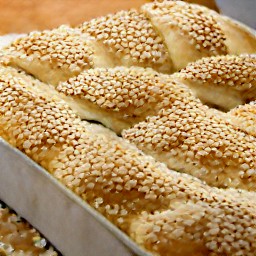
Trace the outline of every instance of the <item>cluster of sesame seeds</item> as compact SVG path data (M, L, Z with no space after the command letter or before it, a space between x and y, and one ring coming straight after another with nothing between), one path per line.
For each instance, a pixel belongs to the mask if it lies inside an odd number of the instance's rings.
M219 217L223 216L226 225L235 226L239 233L238 237L234 239L234 243L242 241L244 255L248 255L255 250L255 243L250 241L255 238L255 205L250 203L251 198L244 194L241 198L236 193L234 197L232 192L213 189L194 177L168 170L165 165L154 161L151 157L145 155L135 147L114 135L109 136L109 131L99 133L87 127L88 123L80 121L61 101L51 101L31 90L27 91L26 87L15 82L6 80L0 82L0 102L1 106L0 119L0 133L9 142L27 154L33 159L44 166L50 173L87 202L126 232L132 235L131 227L136 219L143 216L175 209L178 204L186 208L193 207L193 204L205 204L208 211L190 211L193 219L198 220L204 215L205 222L204 226L210 225L216 217L215 212L220 212ZM153 246L149 246L149 250L165 255L171 248L162 253L161 249L157 248L167 234L166 230L172 230L177 243L180 241L181 231L190 225L191 221L178 221L181 226L177 229L170 216L164 221L165 229L160 226L162 219L159 215L159 222L154 224L155 220L151 218L147 226L155 226L152 230L148 229L148 234L135 240L139 242L150 236L154 236ZM212 231L212 241L217 241L223 245L231 240L227 236L220 237ZM204 236L204 228L196 228L197 236ZM240 229L241 225L247 227L251 226L251 230ZM227 255L233 256L234 246ZM220 232L225 231L226 226L220 226ZM148 248L148 244L146 240L143 245ZM203 242L199 242L198 251ZM142 219L137 225L144 223ZM243 246L251 242L250 246ZM237 211L237 215L232 214Z
M109 110L120 113L122 118L126 119L130 118L134 119L141 116L145 119L147 115L157 113L161 108L170 106L173 101L184 98L191 98L192 94L187 87L170 81L171 79L166 75L155 72L151 69L147 69L136 67L129 68L121 67L115 68L99 68L86 70L76 77L71 78L66 82L60 83L57 90L68 96L77 97L81 99L90 101L102 109Z
M43 255L48 256L57 256L58 254L52 248L48 248L47 241L32 227L24 220L22 219L0 202L0 255L3 256L13 255L22 256Z
M13 85L18 84L24 87L29 91L30 90L34 91L40 94L41 95L45 95L47 98L52 99L57 98L59 97L57 92L55 91L53 86L45 84L31 76L26 74L25 72L12 67L6 66L0 66L0 82L6 83L10 83Z
M168 58L168 53L163 41L155 31L148 19L140 12L133 10L128 11L121 11L113 15L108 15L104 17L94 19L81 25L82 32L87 33L98 41L103 42L107 50L116 54L117 61L119 59L119 65L123 65L128 63L129 66L133 65L138 66L153 67L160 70L162 66L167 65L166 71L170 71L170 64Z
M256 173L256 139L242 132L221 117L215 116L207 107L195 102L188 102L184 104L178 101L173 103L172 107L167 110L163 110L156 116L149 117L143 122L136 124L134 127L123 132L123 137L133 143L139 148L151 154L158 159L167 163L168 167L172 169L177 169L175 163L178 161L182 167L182 171L204 180L211 185L221 187L232 187L245 189L255 191Z
M123 110L128 111L124 113L129 116L129 111L129 107L139 108L145 106L146 103L154 103L161 96L159 91L157 91L157 85L160 75L152 70L147 71L141 68L130 68L118 67L113 69L103 68L99 68L87 70L76 77L70 79L66 82L60 83L56 90L70 96L76 96L94 103L104 109L110 109L118 112Z
M186 81L190 80L194 82L205 83L213 84L219 86L224 86L233 88L239 91L245 91L250 89L254 87L254 92L256 85L256 59L250 56L236 56L221 56L205 58L202 59L190 64L179 73L178 76ZM248 97L254 97L252 95L248 95Z
M255 235L255 228L256 224L255 217L255 209L249 206L250 201L247 201L247 207L242 207L236 200L235 196L231 197L231 191L228 191L226 199L224 197L225 193L223 190L223 197L215 197L214 193L212 194L216 200L210 203L201 201L196 203L188 203L185 205L178 202L175 206L174 210L169 210L161 212L156 212L152 214L145 213L137 220L132 225L132 236L139 241L148 249L162 255L166 255L166 250L171 255L197 255L201 256L208 255L230 255L239 256L248 255L253 256L256 250Z
M49 156L54 157L57 153L59 149L58 147L62 142L73 138L74 134L70 136L73 125L79 121L76 116L68 107L64 102L56 100L47 101L44 96L36 96L26 88L27 84L25 80L10 77L8 81L5 76L5 80L0 79L0 91L1 95L0 102L1 106L0 115L1 124L2 128L0 134L2 137L9 141L9 143L23 151L29 156L45 167L47 167L47 161L45 161Z
M245 131L251 135L252 135L256 137L256 101L254 101L247 104L238 106L238 107L232 110L228 113L231 122L236 125L244 131Z
M51 173L93 206L109 218L122 226L124 220L134 214L138 214L142 209L150 211L160 207L167 208L169 201L164 195L172 191L170 184L171 178L162 179L160 174L162 170L159 170L147 161L135 150L131 150L122 145L121 140L116 139L109 140L109 137L96 135L87 136L83 134L78 145L73 147L67 145L56 160L52 162Z
M38 60L43 63L48 63L51 68L60 69L72 72L76 72L78 73L82 70L88 68L93 67L93 57L94 51L89 39L84 37L79 30L72 29L67 26L62 26L58 28L50 31L48 30L40 32L32 32L28 35L24 37L18 39L11 44L5 51L11 56L12 61L16 62L15 61L16 58L29 60Z
M209 9L197 5L189 4L185 3L181 1L164 1L162 2L158 2L147 4L142 7L144 12L145 12L151 17L155 19L157 18L161 23L167 24L171 27L178 27L182 36L189 36L191 45L195 45L195 48L199 51L207 51L208 55L212 55L227 54L227 48L225 44L225 37L223 32L214 17L211 13L207 11Z
M196 225L202 216L208 217L202 228L195 228L197 234L193 236L194 232L190 230L190 238L197 238L196 243L202 244L198 238L203 237L205 230L208 231L207 226L211 231L212 220L219 216L219 218L225 219L225 224L239 228L240 222L247 225L255 226L255 208L249 207L250 203L249 198L245 209L245 202L241 203L241 211L239 208L239 202L234 206L232 203L235 199L229 199L230 194L219 196L220 190L216 193L212 193L210 188L191 177L166 170L164 166L160 167L151 161L147 161L145 156L140 154L135 150L124 144L121 139L111 140L107 137L103 135L97 136L91 134L89 137L83 136L80 141L85 140L86 144L81 143L73 148L67 146L55 161L52 162L51 173L77 194L92 205L95 208L111 220L123 230L133 235L130 225L133 225L133 219L138 217L145 212L149 214L152 212L165 210L169 208L176 208L178 203L188 208L193 204L187 204L191 200L199 203L204 201L209 211L203 214L201 211L190 212L193 219ZM166 234L168 230L172 230L175 235L176 233L175 242L179 241L182 237L180 232L185 231L184 227L192 225L190 220L183 221L182 216L178 215L175 221L180 220L179 224L184 226L176 228L175 223L172 222L173 218L167 218L165 225L166 229L158 228L159 222L156 224L151 220L149 224L155 227L146 235L135 240L140 241L145 238L146 242L142 245L152 251L156 247L146 247L152 237L154 237L153 245L158 244ZM254 228L247 233L239 230L239 240L245 240L245 243L255 237ZM226 210L234 207L233 212L239 212L231 218L233 219L225 218ZM244 248L244 252L250 252L255 250L254 246ZM229 242L229 237L223 236L220 241L224 245L226 241ZM218 239L218 235L212 232L211 237L214 242ZM250 213L250 218L243 217L240 212ZM156 250L159 255L166 255L160 250ZM227 205L226 209L221 212L222 205ZM220 232L227 229L220 226ZM254 235L247 240L247 234ZM169 253L170 248L164 251ZM210 205L215 201L215 205ZM207 247L208 240L205 243Z
M0 116L1 124L0 135L47 169L56 177L96 208L101 205L100 210L110 217L118 217L118 222L122 223L123 216L133 212L140 211L149 207L151 211L159 207L167 207L169 200L165 195L172 192L171 183L176 184L175 179L168 175L161 178L161 172L167 172L166 167L159 168L152 160L148 160L136 149L118 138L110 140L108 133L96 134L86 131L86 123L82 123L62 102L49 101L45 98L27 90L24 86L12 81L0 82L0 97L1 109ZM124 194L128 198L123 198Z

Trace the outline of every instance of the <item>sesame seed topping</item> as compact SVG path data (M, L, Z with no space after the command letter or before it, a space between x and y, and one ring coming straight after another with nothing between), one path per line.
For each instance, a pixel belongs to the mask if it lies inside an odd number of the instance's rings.
M219 86L224 86L233 88L235 90L241 91L245 91L251 88L256 86L256 59L252 57L248 56L231 56L218 56L216 57L204 58L188 65L185 69L181 70L178 75L185 80L197 81L201 83L208 83L213 84Z
M91 41L83 36L79 30L71 28L66 25L50 31L48 30L40 32L32 32L26 36L18 39L5 49L6 53L10 57L10 62L15 64L28 71L37 77L47 82L52 82L47 80L47 77L43 76L38 69L37 65L46 66L48 69L48 74L53 69L60 71L61 70L63 75L71 76L79 74L83 70L94 66L93 57L94 52ZM25 63L29 61L29 65Z
M129 11L121 11L113 15L108 15L104 17L94 19L88 22L83 23L80 27L83 33L88 34L93 37L98 41L103 43L103 44L108 52L113 53L113 57L118 64L117 65L151 67L157 70L165 72L170 72L170 64L167 50L163 42L147 18L141 13L135 10L131 10Z
M120 67L115 68L99 68L86 70L76 77L71 78L66 82L60 83L57 88L58 91L63 93L67 96L73 97L74 101L70 102L70 105L75 111L77 107L74 102L78 99L82 100L80 103L84 106L90 106L88 103L92 104L102 110L105 116L112 118L113 122L103 122L107 126L115 130L115 126L114 118L118 118L129 125L144 120L146 116L156 114L161 108L167 108L176 100L187 99L193 99L193 95L187 87L179 83L173 82L169 76L158 73L151 69L147 69L135 67L130 68ZM94 110L94 108L87 107L90 109L88 114L84 111L80 114L84 118L89 118ZM95 120L102 122L102 117L100 116Z
M173 78L178 81L187 85L202 102L210 106L216 107L225 111L227 111L239 105L256 99L256 62L255 58L249 55L245 56L236 56L229 55L225 56L221 56L204 58L188 65L188 66L177 73L173 74Z
M224 187L232 187L245 189L255 191L255 185L256 177L254 172L256 165L256 138L249 136L232 125L221 117L217 116L208 108L200 103L184 103L176 100L170 109L160 111L159 115L155 116L149 117L143 122L137 124L132 128L124 131L123 136L138 147L148 153L152 155L157 159L164 162L172 169L188 173L201 179L213 186Z
M179 28L181 36L189 36L192 45L199 51L207 50L209 55L213 55L226 54L227 50L225 43L225 37L219 25L212 14L208 10L207 8L198 5L188 4L181 1L164 1L160 2L156 2L147 4L142 7L143 9L151 18L156 19L161 23L167 25L171 28L175 27Z
M256 137L256 123L255 125L256 119L256 101L253 101L248 104L242 105L241 105L234 109L229 112L228 115L230 116L230 120L233 124L238 126L241 129L251 135Z
M60 98L48 98L21 77L15 79L11 76L0 75L0 135L10 143L18 148L44 167L57 179L128 234L138 243L145 248L160 255L173 254L177 247L177 243L181 254L204 252L220 255L234 255L238 252L242 255L253 255L256 249L255 239L256 215L255 193L231 189L222 190L217 188L211 187L194 177L167 169L166 165L157 162L151 157L144 154L135 147L104 128L97 129L86 122L80 120ZM194 109L196 104L199 108L199 102L191 102L191 110L184 109L175 110L179 101L175 101L171 110L175 118L169 122L165 140L174 132L180 135L172 141L178 142L183 138L192 141L192 145L185 144L183 155L191 146L196 145L199 152L203 151L198 157L203 161L204 152L200 134L206 141L207 147L206 153L213 152L222 146L232 142L233 135L239 144L232 144L221 152L232 162L232 154L233 147L239 146L237 153L245 154L248 159L247 163L251 170L243 163L243 172L252 171L250 154L247 148L253 145L251 139L244 145L247 137L237 133L224 123L215 121L209 121L205 114L206 110L203 106L199 115ZM160 136L160 144L167 145L161 140L162 130L169 117L164 115L164 110L160 117L151 117L157 122ZM223 133L221 142L214 140L219 133ZM199 131L193 136L188 136L194 129ZM200 133L200 126L208 127ZM192 129L187 121L194 122ZM29 75L26 80L34 80ZM225 134L231 130L234 134ZM193 139L200 141L193 144ZM151 139L150 132L146 138ZM178 144L175 150L179 153ZM145 130L137 132L143 134ZM190 153L189 158L195 155ZM245 181L249 183L250 177Z

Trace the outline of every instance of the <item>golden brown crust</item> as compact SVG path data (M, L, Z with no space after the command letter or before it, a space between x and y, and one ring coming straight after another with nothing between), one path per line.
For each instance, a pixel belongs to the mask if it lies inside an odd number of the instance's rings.
M148 16L154 26L161 34L164 39L167 46L176 71L185 67L187 63L194 61L202 57L227 54L227 49L225 43L225 35L213 15L208 12L207 9L197 5L189 4L179 1L164 1L162 2L158 2L147 4L142 7L143 12Z
M207 252L203 255L223 255L223 250L227 256L235 255L237 251L246 255L252 255L256 249L254 241L255 237L256 206L253 202L251 194L245 192L240 195L232 190L225 191L210 187L194 177L168 170L165 165L156 162L150 157L145 155L133 146L112 135L111 139L103 133L94 133L91 128L87 129L87 123L82 123L60 99L48 100L39 92L34 91L32 87L28 90L26 86L21 80L17 81L10 79L1 82L0 93L0 133L5 139L42 165L59 180L83 199L126 232L137 242L149 250L160 255L183 255L190 249L191 254L200 255L201 252ZM173 246L166 246L168 238L171 244L176 244L176 252L173 252ZM217 240L220 244L220 250L214 245ZM212 224L216 219L218 224L217 228ZM226 245L230 246L229 249L221 249ZM238 234L230 239L231 234Z
M143 8L144 12L148 14L151 17L157 17L159 20L159 22L166 23L171 27L178 27L182 36L187 36L191 39L191 44L194 44L196 49L201 51L204 49L210 51L214 54L220 54L226 53L225 38L223 33L217 23L211 15L210 16L205 13L206 9L196 5L191 5L184 3L180 1L164 1L160 3L158 2L151 4L144 5Z
M0 65L0 82L5 83L9 83L10 80L12 84L18 83L27 88L27 90L31 90L41 95L43 95L49 99L55 100L57 97L59 100L60 96L53 86L45 84L38 80L27 74L22 70L13 68L14 67L4 66Z
M180 77L184 78L185 80L200 81L204 83L208 83L213 84L217 86L222 86L226 85L231 87L239 91L245 90L250 88L256 85L256 60L254 57L246 56L236 56L229 55L225 56L219 56L201 59L196 62L190 64L184 69L180 71Z
M94 129L85 122L81 121L57 95L53 97L40 89L45 85L23 73L19 74L10 69L0 70L0 135L44 167L64 184L133 238L138 243L145 248L160 255L227 255L244 255L253 256L256 250L256 214L255 193L240 193L234 190L224 190L213 188L191 176L168 170L165 165L155 162L153 159L108 131ZM187 172L199 177L214 185L225 187L232 186L255 191L255 138L249 136L229 124L218 116L214 116L217 112L211 111L191 96L190 91L171 82L164 76L164 83L153 71L137 91L137 69L122 69L121 75L108 74L109 70L97 69L86 72L91 75L85 79L84 73L60 85L58 89L68 95L86 99L104 110L122 113L148 106L156 107L146 103L159 102L158 108L167 108L156 117L148 118L146 126L140 124L133 129L140 146L146 151L153 146L161 151L160 155L172 151L166 158L185 168ZM128 90L120 91L119 87L109 88L105 83L107 73L112 85L123 80L130 86ZM93 54L96 48L93 44L88 46L92 51L92 66L97 66L95 56L108 56L107 52L102 55ZM139 96L132 99L126 99L127 91ZM109 106L109 100L112 93L118 96ZM75 75L67 68L68 74L65 78ZM154 89L159 87L164 90L154 93ZM79 72L91 66L87 65L80 68ZM103 88L103 96L96 100ZM86 79L92 79L95 83L88 83ZM56 81L64 77L61 73ZM164 87L165 83L170 83L170 87ZM130 70L136 70L134 75ZM135 130L141 125L142 129ZM85 87L85 93L81 92ZM126 76L128 72L129 81Z
M243 255L247 254L253 256L253 252L246 252L244 249L252 244L241 240L237 240L236 237L240 237L244 230L248 230L248 235L253 237L253 231L245 224L245 220L239 216L245 216L250 219L254 213L248 211L240 208L234 197L230 196L231 191L228 193L222 193L224 203L220 208L218 199L208 203L201 201L196 204L176 205L172 209L165 211L152 213L150 214L146 213L133 222L131 227L132 236L147 248L162 255L176 255L195 255L199 256L212 255ZM248 207L248 202L245 201L244 207ZM231 220L234 220L235 225L230 223ZM213 198L215 196L213 192Z
M70 79L66 82L60 83L57 88L58 91L69 97L66 99L71 108L79 114L81 118L89 120L96 120L102 123L116 132L121 133L122 129L127 128L140 121L144 120L147 116L156 114L163 108L169 108L175 100L195 100L190 90L182 84L173 82L168 76L158 73L150 69L146 69L135 67L130 68L120 67L115 68L99 68L87 70L83 72L79 75Z
M167 164L169 168L188 173L205 181L211 186L224 187L232 187L255 191L256 173L255 169L256 163L256 139L242 132L220 117L211 112L207 107L195 102L184 103L176 101L170 109L161 111L157 116L147 118L145 122L138 123L134 127L123 132L123 137L127 139L145 152L153 156L158 160Z
M158 35L149 21L143 14L135 10L129 11L121 11L113 15L108 15L104 17L93 19L91 21L83 23L80 27L83 33L89 34L90 36L95 38L98 42L102 43L104 50L110 52L116 67L120 65L133 66L151 67L157 70L167 73L171 71L171 65L166 47L163 42L162 38Z
M236 56L229 55L225 56L219 56L202 59L190 64L184 69L173 75L174 78L190 87L195 94L205 103L216 106L225 110L229 110L240 104L256 99L256 61L255 57L249 55L243 56Z
M94 48L89 38L83 38L83 35L77 30L72 29L67 26L62 26L51 31L33 32L26 36L18 39L5 49L5 57L10 64L22 68L45 82L55 84L59 82L59 80L65 80L72 76L79 74L83 70L94 66L94 61L93 57L95 53Z
M84 69L99 67L114 67L121 65L128 67L132 66L149 67L164 73L171 73L185 67L188 63L204 57L238 52L227 49L226 41L232 42L238 40L222 29L222 23L232 24L227 26L238 26L215 12L201 6L190 4L180 1L164 1L160 3L150 3L143 6L140 11L133 10L129 11L121 11L115 14L91 20L74 29L67 26L62 26L51 31L35 32L14 42L4 53L6 62L12 65L20 67L45 82L57 85L59 81L64 81L71 77L80 74ZM236 37L244 40L239 48L240 52L249 52L256 51L250 44L256 44L256 39L247 29L239 25L239 31ZM241 36L248 33L246 37Z
M249 54L254 54L256 51L256 33L252 29L237 21L228 17L223 15L219 15L213 11L210 11L214 17L218 22L222 30L225 35L226 40L225 43L227 47L228 51L229 54L233 54L238 55L246 53Z

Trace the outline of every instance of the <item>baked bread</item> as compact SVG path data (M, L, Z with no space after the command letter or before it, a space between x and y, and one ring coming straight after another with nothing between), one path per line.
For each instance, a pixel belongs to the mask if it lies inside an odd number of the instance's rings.
M10 61L10 64L19 67L28 72L38 77L43 81L48 81L55 85L61 80L65 80L72 76L77 75L84 69L93 67L94 63L93 53L95 53L91 40L87 40L79 31L72 29L67 26L62 26L51 31L37 32L32 32L29 36L29 38L23 37L15 41L6 51L12 53L9 60L3 51L3 62Z
M174 101L177 101L184 105L187 102L199 102L198 97L204 104L224 110L228 110L240 104L256 99L256 64L254 56L228 56L207 57L190 64L184 69L171 75L167 75L161 74L150 69L145 69L137 67L96 68L83 71L79 75L59 84L56 88L62 95L70 106L82 119L98 121L119 134L124 129L131 127L132 125L144 120L148 116L157 115L161 109L167 109L171 108ZM224 115L221 112L215 111L216 115Z
M159 161L166 163L168 168L187 173L206 181L209 185L224 188L230 187L256 191L256 137L252 137L224 119L222 115L218 115L206 106L200 103L188 102L185 104L175 101L169 109L160 111L158 115L149 117L144 121L127 130L123 131L123 137L133 143L147 154L151 155Z
M32 86L37 84L34 78L27 76L26 80L19 76L0 76L0 135L10 143L25 153L48 170L52 175L82 198L134 239L138 244L156 255L195 255L199 256L214 255L254 255L256 248L256 214L255 193L230 189L224 190L210 187L203 182L191 176L166 169L165 165L157 162L152 158L144 154L135 147L113 134L109 138L109 131L102 128L100 133L88 127L88 123L80 120L60 98L46 98L45 93ZM32 80L28 87L28 79Z
M228 27L237 26L230 21L213 11L201 6L186 3L179 1L162 1L143 5L140 11L122 12L86 22L81 26L82 32L87 33L101 43L104 52L108 51L112 54L112 58L118 61L117 65L136 65L147 66L155 68L152 64L157 63L158 59L156 53L162 51L162 42L166 46L169 57L171 64L169 68L173 72L185 67L188 63L203 57L210 56L245 52L250 53L255 52L256 48L255 36L246 29L238 26L235 33L242 33L244 42L239 43L242 46L231 47L230 42L236 39L229 33L229 38L225 37L228 32L222 30L222 27L229 29ZM161 44L155 42L158 36ZM168 63L164 63L161 59L161 63L166 67ZM153 63L148 66L147 61ZM158 68L157 71L163 71Z
M131 127L134 124L144 120L147 116L157 114L161 109L170 107L174 101L198 101L188 87L178 82L174 82L169 76L155 72L151 69L145 69L137 67L125 68L127 67L117 67L115 68L98 68L86 70L76 77L71 78L67 81L59 84L56 89L64 96L68 96L64 99L69 105L82 119L93 120L100 122L117 133L120 134L123 129Z
M58 254L53 248L49 246L45 238L44 238L32 227L24 220L0 202L0 256L6 256L10 255L15 256L32 256L36 255L49 256L57 256Z
M188 64L187 67L179 72L174 74L173 77L178 79L178 81L188 86L201 101L206 104L227 111L237 106L251 101L256 100L256 57L248 55L246 56L221 56L206 58L204 58L193 63Z
M54 84L57 90L20 70L9 67L0 66L0 136L29 156L47 170L56 178L120 228L145 249L157 255L210 255L241 255L254 255L256 250L255 158L256 138L239 128L233 121L231 112L227 114L204 106L193 94L197 93L196 89L191 90L179 81L177 77L159 74L151 69L143 70L144 66L168 73L184 67L185 63L206 56L255 51L255 37L245 28L203 7L165 1L161 3L145 5L141 11L122 12L86 23L76 29L63 26L52 31L36 32L15 42L3 52L2 63L22 69L43 81ZM118 137L108 129L82 121L70 108L82 117L100 121L117 132L138 122L134 127L123 132L123 136L157 159L167 163L171 168L191 174L213 185L228 189L215 188L192 176L174 171L141 152L138 148ZM128 45L138 50L140 55L127 51L127 40L131 38L128 33L138 26L139 31ZM173 38L179 38L180 44L174 52ZM243 92L236 104L251 100L243 97ZM184 53L180 49L187 50L186 60L181 59ZM244 35L243 40L232 40L239 35ZM234 37L228 28L237 30ZM205 33L213 34L213 38L204 37ZM242 188L251 192L228 188ZM117 68L119 64L127 67Z
M72 29L66 26L50 31L34 32L13 42L11 46L6 48L2 62L6 62L13 66L17 66L32 74L44 82L56 84L78 74L86 69L100 67L131 66L150 67L160 72L171 73L185 67L188 63L204 57L229 54L254 53L256 49L255 35L249 29L202 6L190 4L179 1L166 1L146 4L139 10L121 11L113 15L109 15L86 22L81 25L76 29ZM229 33L232 28L235 32Z

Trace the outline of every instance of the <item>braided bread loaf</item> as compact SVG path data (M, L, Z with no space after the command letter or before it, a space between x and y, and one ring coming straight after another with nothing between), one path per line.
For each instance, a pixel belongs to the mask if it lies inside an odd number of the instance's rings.
M74 29L65 26L51 31L35 32L15 41L5 52L2 61L21 68L34 75L42 81L56 85L60 81L64 81L73 76L77 75L85 69L99 67L132 66L149 67L165 73L171 73L185 67L188 63L203 57L230 54L252 53L256 51L256 44L255 35L247 28L226 17L220 15L205 7L178 1L165 1L146 4L140 10L122 11L115 14L91 20Z
M255 61L251 56L206 58L185 68L188 62L209 56L256 52L256 37L246 28L206 8L180 2L164 1L143 6L140 11L122 12L86 22L75 29L64 26L51 31L35 32L16 41L2 52L2 63L21 68L41 80L37 80L19 70L9 67L0 66L0 136L25 153L130 236L140 245L156 255L238 255L254 255L256 250L256 214L255 193L227 188L232 187L255 191L256 173L256 138L236 116L245 117L236 109L225 113L206 107L202 102L225 110L254 99L255 73ZM122 136L173 169L191 174L199 178L170 170L163 164L159 163L107 129L82 121L73 111L86 119L98 120L118 133L134 125L136 126L122 132ZM217 61L225 64L224 72L222 64L216 90L214 70L219 69ZM223 92L227 92L230 103L219 97ZM179 74L170 75L155 72L171 73L185 67ZM211 89L216 98L205 94L206 88ZM233 79L228 76L235 68L237 72ZM213 188L209 184L228 189ZM46 84L42 82L52 83L56 88ZM240 60L244 64L240 70ZM205 66L199 69L200 62ZM226 84L221 81L231 82Z
M244 255L253 256L256 250L256 214L255 193L231 189L223 190L211 187L194 177L169 170L164 165L157 162L117 136L103 128L96 130L86 122L81 121L57 95L52 96L44 91L42 83L28 76L13 69L1 67L0 78L0 135L44 167L55 177L128 234L139 244L156 255L195 255L199 256L214 255Z
M153 116L123 133L123 137L134 143L145 152L152 155L158 160L167 164L169 168L191 174L205 181L210 185L221 187L229 187L240 188L255 191L256 174L255 169L255 152L256 140L238 129L236 125L230 123L227 116L222 113L206 107L193 95L192 91L203 101L219 107L229 109L238 104L255 99L255 89L256 71L255 58L251 56L223 56L212 58L205 58L189 65L179 73L170 76L158 73L150 69L145 69L137 67L127 68L123 67L111 68L98 68L86 70L76 77L71 78L67 81L59 84L56 89L61 93L62 97L77 114L83 119L96 120L104 124L120 134L122 130L144 120L149 116ZM188 85L193 90L191 91L184 84ZM206 93L211 89L211 93Z
M179 73L175 73L171 76L158 73L149 68L145 69L136 67L128 68L123 67L109 68L98 68L86 70L77 76L59 84L56 88L63 96L72 109L83 119L99 121L119 134L123 129L128 128L149 116L157 115L160 110L172 108L173 103L176 101L183 105L194 102L196 104L200 103L197 97L204 103L223 109L229 109L238 105L256 99L256 64L254 56L220 56L218 57L205 58L189 65ZM221 112L213 111L217 115L222 115Z

